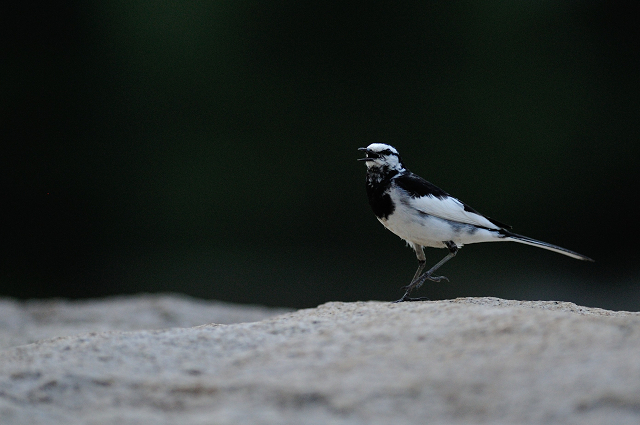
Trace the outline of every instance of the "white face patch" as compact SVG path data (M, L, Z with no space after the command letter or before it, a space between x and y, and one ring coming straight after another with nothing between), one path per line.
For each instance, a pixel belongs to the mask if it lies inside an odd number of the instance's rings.
M398 152L393 146L385 144L379 143L373 143L368 146L367 145L367 149L377 153L381 152L385 150L389 150L397 155L398 155Z
M380 143L374 143L367 146L367 150L381 155L381 157L371 161L367 161L365 165L369 168L376 167L380 168L385 167L394 170L403 170L404 168L400 162L398 151L392 146Z

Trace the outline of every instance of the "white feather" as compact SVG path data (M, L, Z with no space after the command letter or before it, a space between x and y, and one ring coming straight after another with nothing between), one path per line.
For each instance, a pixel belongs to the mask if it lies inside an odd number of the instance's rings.
M441 248L446 247L443 241L453 241L459 248L466 244L501 240L499 234L492 229L486 229L484 223L480 227L465 215L461 214L446 214L442 212L448 205L452 205L459 210L463 211L463 207L459 203L434 203L430 204L439 206L440 214L450 217L456 217L456 219L438 216L438 209L430 208L430 212L420 210L413 205L404 191L400 191L396 186L388 192L395 206L394 212L387 218L378 218L383 225L404 240L412 244L423 246ZM488 223L494 228L494 224Z
M452 197L447 197L440 199L430 195L417 198L411 198L407 195L405 199L409 199L410 206L423 213L455 222L483 227L490 229L501 229L485 217L481 215L465 210L463 204L458 200Z

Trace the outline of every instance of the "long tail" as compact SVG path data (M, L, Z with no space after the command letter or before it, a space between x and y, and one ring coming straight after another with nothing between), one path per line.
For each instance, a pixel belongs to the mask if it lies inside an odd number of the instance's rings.
M507 239L517 242L546 249L558 253L580 260L594 262L594 260L588 257L573 251L548 243L537 240L524 236L516 234L504 229L501 229L500 232Z

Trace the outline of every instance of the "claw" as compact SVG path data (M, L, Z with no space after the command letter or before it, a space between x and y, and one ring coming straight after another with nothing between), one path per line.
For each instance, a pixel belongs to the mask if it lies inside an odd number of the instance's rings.
M435 282L439 282L443 280L445 280L449 283L449 279L445 276L425 276L422 278L420 278L420 280L417 284L414 282L401 288L403 290L413 289L417 289L421 287L427 279ZM414 287L410 286L412 285L416 285Z
M394 303L406 302L415 301L429 301L429 298L425 297L418 297L412 298L408 297L404 297L400 299L393 302Z
M428 276L425 278L435 282L441 282L439 281L446 280L448 283L449 281L449 279L445 276Z
M449 254L425 273L420 275L424 267L424 260L420 260L419 266L410 284L402 288L405 292L401 299L394 301L397 303L407 301L420 301L429 300L426 297L410 298L408 296L412 290L420 288L426 280L437 282L444 280L449 281L448 277L442 276L431 276L431 274L450 259L456 255L458 248L452 241L449 241L444 243L449 250Z

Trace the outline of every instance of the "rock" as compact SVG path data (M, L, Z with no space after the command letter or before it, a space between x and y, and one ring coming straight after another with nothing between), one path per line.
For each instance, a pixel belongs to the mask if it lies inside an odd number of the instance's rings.
M44 339L90 332L116 330L124 331L161 329L176 327L189 327L209 323L225 324L257 321L291 310L269 308L258 306L245 306L215 301L207 301L176 294L141 294L143 295L112 297L100 300L91 300L71 301L60 299L20 301L8 299L0 299L0 349L30 343Z
M42 341L0 351L0 424L343 424L471 424L486 423L509 424L640 424L640 314L579 307L571 303L507 301L493 298L468 298L446 301L393 304L386 302L328 303L315 308L286 313L257 322L225 325L217 324L160 330L94 332Z

